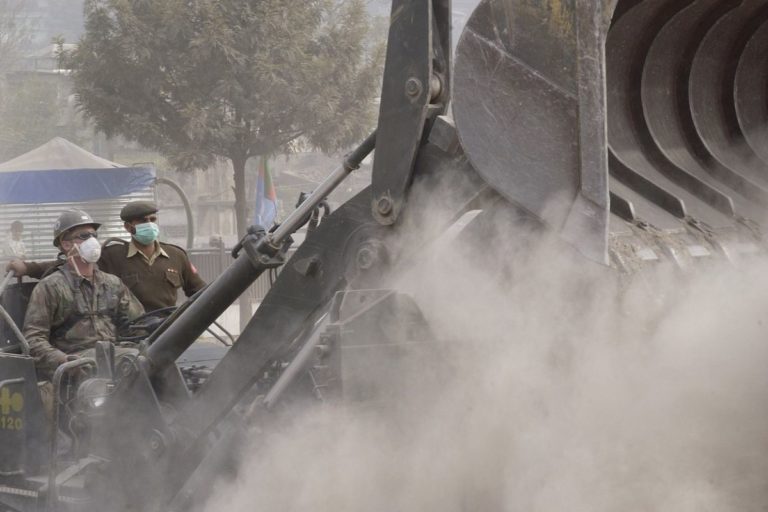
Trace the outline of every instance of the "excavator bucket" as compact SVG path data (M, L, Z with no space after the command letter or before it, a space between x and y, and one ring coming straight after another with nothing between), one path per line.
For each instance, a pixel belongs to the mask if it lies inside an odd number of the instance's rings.
M454 76L454 116L460 140L471 162L481 176L506 198L527 210L558 231L588 257L607 263L608 203L608 175L605 116L605 68L602 56L607 24L602 12L605 7L598 2L576 1L483 0L468 21L457 48Z
M210 498L211 482L234 467L246 436L275 427L305 399L372 401L378 406L413 394L426 380L402 379L394 367L427 369L444 348L415 301L398 291L380 289L422 258L424 247L449 240L441 254L451 259L453 249L471 248L478 261L499 226L509 226L523 237L544 227L558 234L585 257L629 274L670 261L681 268L714 259L738 261L766 251L761 232L768 208L768 0L480 0L459 39L452 67L451 0L393 0L378 127L278 226L268 231L254 225L233 250L233 263L139 345L140 354L116 357L108 343L100 343L97 357L69 361L58 371L53 396L68 403L54 409L50 433L67 423L75 439L65 454L58 451L57 434L49 438L25 425L43 423L32 361L21 336L6 328L20 343L0 347L0 427L7 441L0 451L0 510L195 510ZM214 369L179 370L178 359L260 276L280 267L279 275L242 332ZM315 216L329 195L376 147L371 184L314 225L299 248L289 253L292 235ZM79 377L62 389L64 370L75 370ZM504 251L529 250L526 238ZM460 236L436 239L438 233L457 229ZM96 366L93 374L79 372L86 366ZM447 380L437 371L428 379Z
M768 203L768 60L768 1L758 0L483 0L469 19L457 49L454 76L453 110L459 139L477 173L507 199L535 215L592 260L606 262L614 256L616 238L638 231L687 233L728 258L748 241L752 245L761 241L759 225L765 220Z

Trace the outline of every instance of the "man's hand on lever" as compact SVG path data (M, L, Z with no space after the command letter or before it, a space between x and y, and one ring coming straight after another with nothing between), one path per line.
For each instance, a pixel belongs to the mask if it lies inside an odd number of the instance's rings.
M6 264L5 270L6 272L13 271L16 277L20 277L26 275L27 275L27 266L25 262L19 259L13 259Z

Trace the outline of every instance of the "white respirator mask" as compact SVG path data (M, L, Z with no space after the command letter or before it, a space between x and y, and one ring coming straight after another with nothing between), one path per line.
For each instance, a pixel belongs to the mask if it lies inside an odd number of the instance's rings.
M101 245L96 238L92 237L78 245L75 246L81 257L85 261L89 263L95 263L99 260L101 253Z

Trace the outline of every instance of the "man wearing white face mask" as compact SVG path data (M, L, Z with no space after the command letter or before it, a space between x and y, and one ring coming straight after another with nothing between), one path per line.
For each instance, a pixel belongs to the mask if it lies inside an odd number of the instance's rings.
M177 299L177 291L180 287L188 297L204 287L205 283L199 275L183 249L177 246L158 241L158 208L154 203L146 201L133 201L121 209L120 216L124 223L124 227L131 235L130 243L117 239L111 239L102 250L98 265L101 270L118 276L138 299L147 312L176 305ZM34 278L40 278L56 265L54 261L42 262L27 262L20 260L14 260L7 264L6 270L14 270L17 275L28 275Z
M115 341L118 326L143 314L144 308L117 276L100 271L96 264L101 255L101 246L98 241L96 231L100 225L82 210L70 210L61 214L54 227L54 245L59 248L67 261L38 283L31 295L24 323L23 333L28 342L40 379L49 379L59 365L93 347L97 341Z

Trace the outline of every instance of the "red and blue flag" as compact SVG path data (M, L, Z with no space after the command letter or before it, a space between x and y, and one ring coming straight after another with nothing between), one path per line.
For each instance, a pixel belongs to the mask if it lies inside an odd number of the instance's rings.
M273 181L266 157L261 157L259 161L256 186L254 223L262 226L269 230L275 222L277 214L277 199Z

